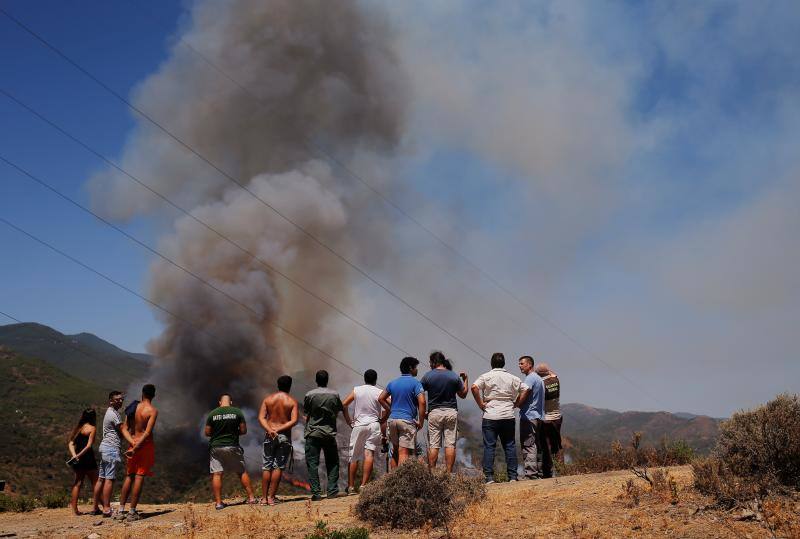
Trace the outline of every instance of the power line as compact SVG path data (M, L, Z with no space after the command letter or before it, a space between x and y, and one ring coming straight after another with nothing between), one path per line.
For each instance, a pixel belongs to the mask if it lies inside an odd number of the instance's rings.
M310 137L300 134L304 142L312 152L322 156L337 167L369 189L375 196L415 225L477 272L499 290L518 304L552 328L590 357L601 363L630 384L637 386L637 384L574 337L553 320L515 294L495 278L491 274L404 209L371 183L358 174L319 144L315 143ZM182 37L178 35L177 40L214 70L237 87L264 110L271 113L274 107L270 107L257 95L231 75ZM140 5L129 2L139 8L141 12L150 14ZM646 392L647 397L657 400L650 394Z
M403 354L410 355L410 353L383 335L347 313L331 302L323 298L296 280L286 274L206 222L170 199L118 165L60 126L3 88L0 88L0 93L45 123L82 147L145 189L188 217L216 235L268 269L278 275L321 302ZM110 226L116 228L114 225L71 199L68 201L77 205ZM16 165L9 163L24 174L33 177ZM56 193L63 197L62 193Z
M225 340L206 330L195 325L179 315L173 312L156 302L151 300L127 286L119 282L73 256L9 221L3 217L0 217L0 222L67 259L142 300L184 324L224 344ZM352 367L331 354L273 322L269 322L275 326L321 354L360 376L361 374Z
M411 310L482 359L486 360L483 354L412 305L355 263L344 256L260 197L245 185L218 166L125 98L42 36L0 7L0 12L22 29L79 71L208 165L224 177L252 196L319 245ZM344 171L370 189L374 194L429 234L438 242L455 254L516 302L540 319L593 359L601 363L617 375L635 387L644 395L662 405L652 394L645 391L634 381L591 350L570 334L554 321L515 295L487 272L404 210L371 184L362 178L324 149L304 136L308 145ZM181 42L226 78L235 84L254 99L260 101L254 94L180 37Z
M217 165L143 111L131 103L124 97L39 34L16 18L0 6L0 12L46 47L124 104L224 177L252 196L282 219L294 227L310 239L374 284L379 287L396 300L419 315L448 336L458 342L482 360L487 360L484 355L466 342L439 324L429 316L412 305L365 270L345 256L341 254L304 227L280 211L249 188Z

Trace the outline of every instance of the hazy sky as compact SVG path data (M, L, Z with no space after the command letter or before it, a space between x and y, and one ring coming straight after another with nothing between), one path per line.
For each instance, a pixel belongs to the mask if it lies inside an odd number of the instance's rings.
M394 30L393 45L405 76L408 107L402 143L390 166L400 178L390 182L369 162L357 172L393 189L395 201L542 315L534 316L410 223L398 219L386 239L393 247L390 259L370 267L399 293L486 356L499 349L512 358L526 352L550 363L562 378L566 400L619 409L662 409L721 415L765 401L780 391L800 391L796 328L800 313L800 162L800 5L792 2L557 2L388 3L384 12ZM91 331L128 350L139 351L161 330L149 306L0 224L0 311L67 332ZM187 8L183 2L9 2L2 6L126 96L168 58ZM118 157L135 124L130 110L0 15L0 85L106 155ZM151 255L0 162L0 215L144 294ZM87 181L103 163L0 95L0 154L88 205ZM488 367L474 354L355 277L353 309L373 327L421 357L440 346L474 377ZM363 336L349 351L353 368L382 365L381 379L394 375L395 353ZM177 216L167 213L123 223L126 230L148 241ZM626 380L609 370L598 358L624 373Z

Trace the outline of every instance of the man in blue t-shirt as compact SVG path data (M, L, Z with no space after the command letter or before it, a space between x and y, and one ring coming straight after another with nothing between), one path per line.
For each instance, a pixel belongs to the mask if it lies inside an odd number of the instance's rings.
M520 371L525 375L524 384L528 387L523 394L520 401L520 423L519 427L520 443L522 447L523 475L524 479L538 479L543 477L540 453L542 422L544 418L544 406L545 390L542 378L534 371L534 359L530 356L522 356L519 360Z
M457 410L457 396L463 399L467 396L469 385L467 375L463 372L458 375L448 368L449 363L441 351L434 351L429 355L431 370L422 377L421 384L427 393L428 403L428 460L430 468L435 468L438 458L440 445L444 446L446 468L448 473L452 472L456 456L457 428L458 415Z
M412 357L404 357L400 364L401 376L391 381L379 396L379 403L390 412L388 423L390 441L393 446L392 459L390 465L392 469L403 463L414 451L417 432L424 424L426 409L426 402L423 387L416 378L419 361Z

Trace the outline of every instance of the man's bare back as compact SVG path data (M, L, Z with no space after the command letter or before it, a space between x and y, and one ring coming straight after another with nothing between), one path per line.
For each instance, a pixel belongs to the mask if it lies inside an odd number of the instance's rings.
M140 444L147 442L152 442L153 438L153 428L159 411L147 400L141 402L137 405L134 417L134 429L133 438ZM143 440L145 437L149 438Z
M297 422L298 407L298 403L292 396L285 392L280 391L267 396L263 401L259 420L261 424L270 435L285 434L288 436L292 426Z

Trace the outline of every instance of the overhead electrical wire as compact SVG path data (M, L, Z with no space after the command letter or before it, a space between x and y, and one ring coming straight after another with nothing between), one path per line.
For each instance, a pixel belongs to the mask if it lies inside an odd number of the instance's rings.
M445 334L459 343L481 359L487 360L486 356L401 297L362 268L327 244L259 196L241 182L228 173L132 103L42 36L0 6L0 12L22 29L139 115L224 177L235 184L315 242L395 299L416 313ZM644 390L633 380L590 349L555 322L515 294L485 270L414 217L369 182L353 171L333 155L304 135L304 140L311 150L322 156L368 188L373 194L421 229L476 271L494 286L521 306L540 319L591 358L599 362L648 397L661 405L653 394ZM244 85L240 83L189 43L179 36L178 40L211 67L262 106L267 106ZM353 321L368 331L373 331L347 316Z

